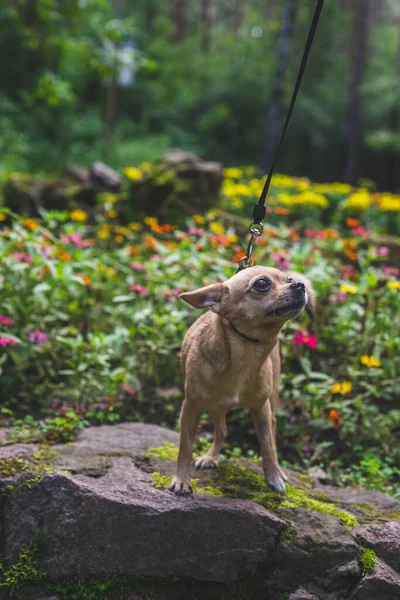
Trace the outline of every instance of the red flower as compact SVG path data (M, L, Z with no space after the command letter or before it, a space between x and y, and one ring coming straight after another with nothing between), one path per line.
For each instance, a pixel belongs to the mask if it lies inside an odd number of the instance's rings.
M293 342L294 345L305 345L311 348L312 349L316 349L317 347L317 339L314 335L309 335L307 331L303 331L302 333L296 333Z

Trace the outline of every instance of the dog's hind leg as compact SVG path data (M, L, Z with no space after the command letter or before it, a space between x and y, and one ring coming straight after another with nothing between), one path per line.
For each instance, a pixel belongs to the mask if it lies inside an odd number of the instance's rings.
M218 457L221 450L227 434L226 419L226 414L219 412L209 412L214 425L214 439L211 448L202 456L196 459L193 463L196 469L203 469L216 468L218 464Z
M270 400L268 399L261 408L251 410L251 414L255 429L259 440L265 478L267 484L278 492L284 494L286 489L284 479L278 461L275 441Z
M177 469L177 473L170 485L169 489L179 496L185 496L192 493L192 489L190 483L190 471L192 459L192 447L195 436L199 418L199 414L190 409L186 399L182 405L180 417L180 429L179 448Z

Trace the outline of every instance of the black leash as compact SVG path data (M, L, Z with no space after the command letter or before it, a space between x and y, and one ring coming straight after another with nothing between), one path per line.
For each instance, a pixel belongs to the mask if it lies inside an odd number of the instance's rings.
M263 230L262 222L265 217L266 211L266 198L268 193L275 167L294 107L305 69L318 23L324 0L317 0L312 21L298 73L286 119L278 145L265 183L258 203L254 206L252 215L253 221L249 229L251 235L246 254L240 261L239 265L238 272L254 264L251 257L256 239L262 234Z

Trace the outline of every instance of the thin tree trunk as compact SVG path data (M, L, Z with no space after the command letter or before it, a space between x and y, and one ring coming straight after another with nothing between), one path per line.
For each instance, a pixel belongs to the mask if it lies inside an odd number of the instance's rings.
M268 170L279 141L279 126L283 103L285 87L285 81L289 58L290 45L293 37L297 8L297 0L285 0L284 12L281 29L278 40L278 57L276 70L273 83L271 100L268 111L264 146L261 167L263 171Z
M208 52L210 48L211 20L211 4L212 0L201 0L201 48L204 53Z
M370 0L351 0L350 4L353 22L351 33L350 64L350 80L347 125L347 145L343 180L348 183L355 184L357 177L358 157L362 134L363 103L362 92L361 90L366 66L368 47L368 39Z
M175 41L178 43L183 42L186 37L187 29L187 0L174 0L174 11L175 33Z
M151 34L153 28L153 24L156 16L156 9L155 5L154 0L146 0L145 7L145 30L147 34Z

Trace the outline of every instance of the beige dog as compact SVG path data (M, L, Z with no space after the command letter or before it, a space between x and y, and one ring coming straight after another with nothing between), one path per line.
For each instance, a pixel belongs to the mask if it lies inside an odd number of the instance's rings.
M197 308L207 308L211 311L204 314L190 327L183 341L181 357L181 364L185 379L185 399L182 406L180 420L180 436L177 472L169 489L179 495L191 494L190 471L192 459L192 446L200 414L209 411L215 427L214 441L207 453L196 460L193 465L198 469L215 468L226 434L226 413L236 407L246 407L250 409L253 421L260 444L266 483L280 493L285 493L285 475L278 463L275 436L275 424L274 409L278 395L280 371L280 361L278 337L281 329L286 321L298 315L304 308L312 306L314 294L310 282L305 277L295 273L284 273L276 269L256 266L242 270L224 283L211 285L191 292L183 293L180 298Z

